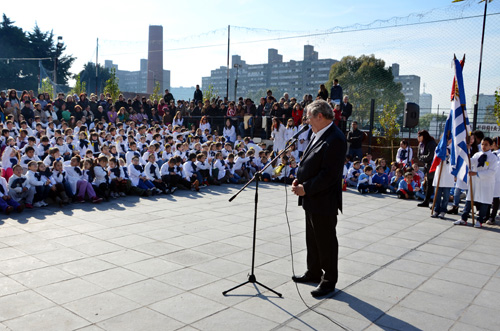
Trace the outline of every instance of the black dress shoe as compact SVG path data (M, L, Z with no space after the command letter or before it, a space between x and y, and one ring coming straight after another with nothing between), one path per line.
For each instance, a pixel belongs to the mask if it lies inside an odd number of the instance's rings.
M420 207L429 207L429 202L427 201L423 201L423 202L418 204L417 206Z
M321 276L316 276L318 277L308 275L306 272L305 274L304 274L300 276L292 276L292 280L296 283L320 283L321 281Z
M332 282L328 282L322 281L315 289L311 291L311 295L316 298L319 297L325 296L334 292L335 290L335 286L336 284Z

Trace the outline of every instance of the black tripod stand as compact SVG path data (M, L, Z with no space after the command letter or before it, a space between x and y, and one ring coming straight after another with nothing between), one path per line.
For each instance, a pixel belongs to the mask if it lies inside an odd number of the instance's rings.
M258 188L259 182L262 178L263 171L265 171L272 163L283 155L297 140L296 138L290 141L287 145L285 149L280 152L277 156L262 169L254 174L253 178L247 183L234 195L229 199L229 202L233 201L252 181L255 181L255 204L254 215L253 236L252 257L251 272L248 276L248 280L230 289L221 293L224 295L246 284L251 283L259 285L272 292L282 298L282 294L268 287L257 281L254 273L255 261L256 234L257 219L258 201Z

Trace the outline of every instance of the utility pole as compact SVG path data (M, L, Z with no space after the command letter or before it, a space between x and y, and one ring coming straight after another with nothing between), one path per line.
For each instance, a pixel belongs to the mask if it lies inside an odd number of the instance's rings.
M234 98L235 103L237 99L237 93L238 77L238 72L240 67L241 69L242 65L240 64L233 64L234 68L236 68L236 77L235 81Z
M58 39L56 46L56 52L54 60L54 77L53 82L54 80L54 85L57 85L57 71L58 61L58 57L63 46L62 37L63 36L58 36L57 41Z
M98 39L97 37L96 50L96 76L95 74L96 82L96 86L95 91L96 97L97 99L98 89L98 48L99 42L98 44Z
M229 68L230 58L229 60L230 54L230 25L228 25L228 38L227 57L227 73L226 92L226 96L228 100L229 98Z
M476 98L474 106L473 121L473 131L475 131L477 127L478 107L479 96L480 90L480 86L481 74L482 66L483 50L484 42L485 28L487 12L487 4L489 0L484 0L485 4L483 19L482 35L481 42L480 56L479 67L478 77L477 90Z

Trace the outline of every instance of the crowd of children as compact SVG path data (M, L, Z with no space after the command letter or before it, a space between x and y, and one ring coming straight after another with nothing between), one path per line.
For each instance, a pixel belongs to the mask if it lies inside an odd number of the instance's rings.
M247 137L236 136L234 143L209 128L189 130L177 125L137 125L133 120L108 124L104 119L96 120L88 126L78 120L73 128L63 121L58 125L51 121L43 124L37 116L31 126L25 121L15 122L11 114L0 127L1 178L0 183L0 210L8 214L15 210L21 213L24 208L45 207L50 201L62 207L73 202L81 203L87 201L96 203L133 194L143 196L174 193L175 189L190 189L196 191L205 186L248 182L256 171L263 170L263 180L291 183L295 177L301 154L294 146L277 162L268 166L276 152L263 143L257 144ZM300 146L307 146L309 136L306 131L301 137ZM282 127L276 130L286 130Z
M450 159L450 146L447 147L447 158L437 166L432 183L427 183L427 178L419 168L418 163L413 161L413 153L407 141L401 141L396 157L396 161L387 166L385 159L380 158L373 162L371 154L367 154L362 160L351 160L350 156L346 157L344 172L345 186L356 187L360 194L373 193L385 193L394 194L400 199L412 199L425 200L424 193L428 186L433 191L432 198L435 194L431 218L445 219L447 214L458 214L458 205L461 199L460 194L465 191L466 201L460 219L453 223L457 225L467 225L467 221L470 216L473 201L478 216L473 226L481 227L483 223L494 225L500 203L500 136L492 139L477 132L471 138L470 145L478 150L474 154L474 148L469 148L471 152L471 161L469 173L472 185L461 180L451 174ZM455 198L452 207L447 209L451 198Z

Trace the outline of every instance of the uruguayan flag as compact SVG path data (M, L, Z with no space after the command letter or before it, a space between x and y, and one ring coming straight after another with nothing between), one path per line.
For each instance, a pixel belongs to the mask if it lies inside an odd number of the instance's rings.
M450 114L447 121L446 126L451 129L451 136L452 140L450 157L451 173L459 179L466 183L468 182L468 175L469 167L467 141L470 132L469 121L465 107L466 101L463 82L462 69L462 65L455 57L454 61L455 71L455 77L452 92L452 98Z

